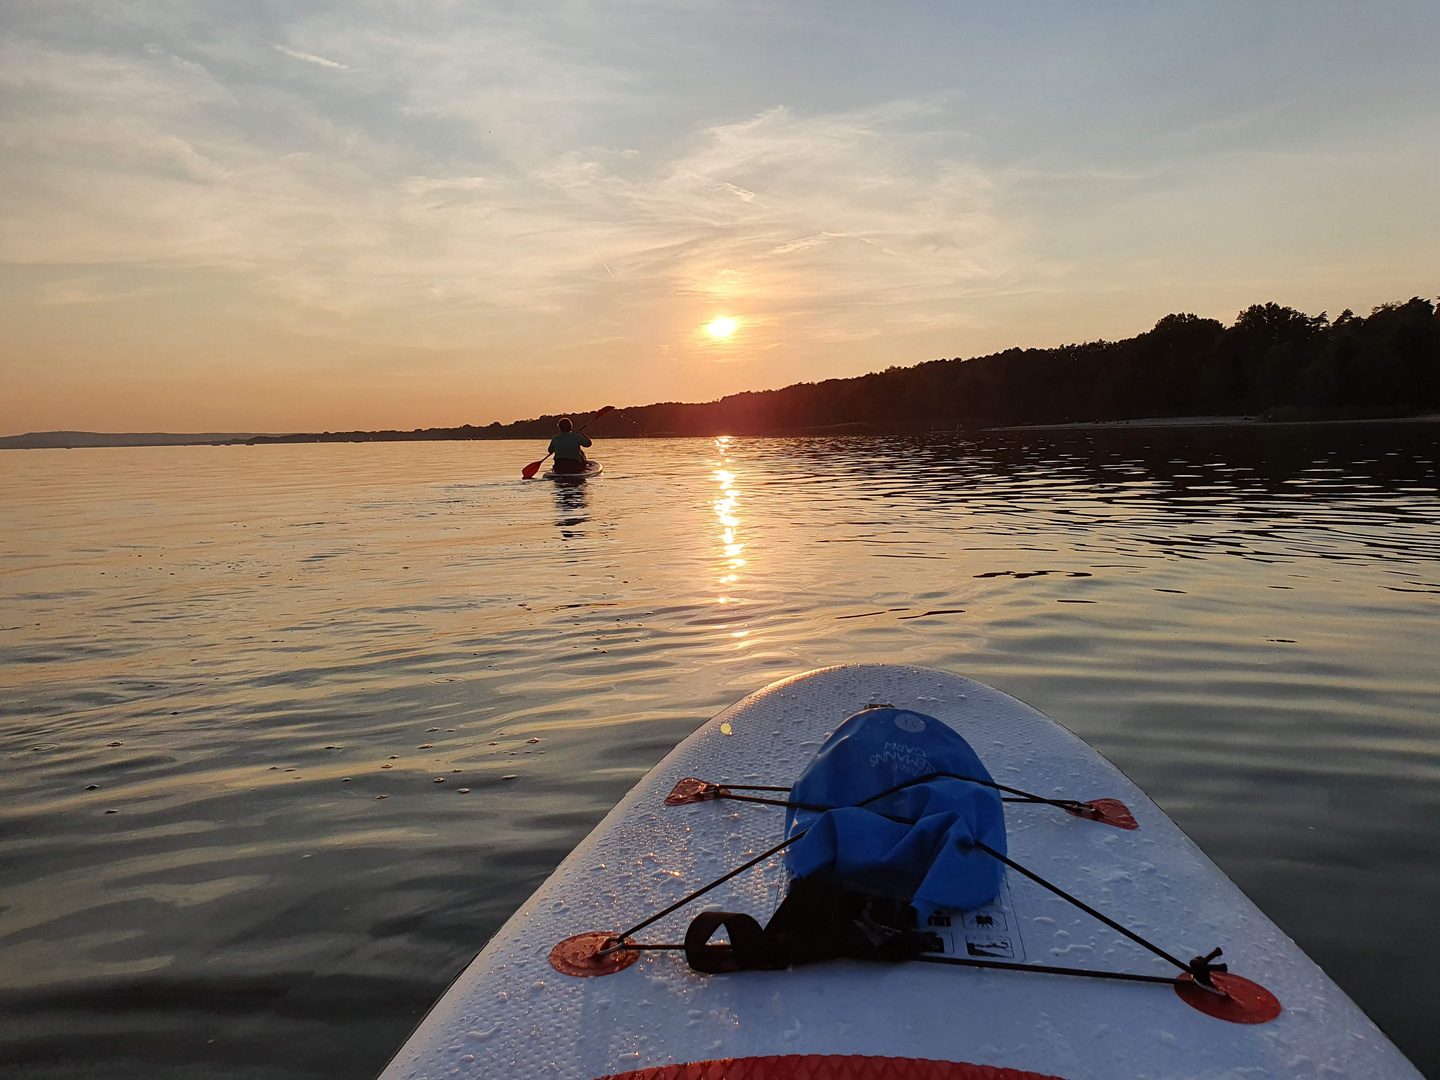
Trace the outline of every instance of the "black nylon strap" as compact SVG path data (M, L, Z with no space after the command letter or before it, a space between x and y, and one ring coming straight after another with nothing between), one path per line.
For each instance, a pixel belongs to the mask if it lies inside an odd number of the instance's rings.
M786 966L783 959L775 957L760 924L749 914L716 911L698 914L692 921L685 935L684 950L688 964L692 969L713 974L756 969L775 969ZM723 926L730 943L709 944L709 940Z

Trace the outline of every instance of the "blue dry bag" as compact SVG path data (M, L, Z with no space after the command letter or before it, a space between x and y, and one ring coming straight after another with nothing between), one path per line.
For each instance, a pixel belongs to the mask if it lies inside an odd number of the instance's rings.
M936 908L972 909L992 900L999 891L1003 865L972 845L977 839L1002 854L1007 851L1001 798L996 789L952 778L938 778L915 784L861 806L857 805L898 785L938 772L990 782L990 776L967 741L941 721L910 710L876 707L850 716L825 742L790 791L792 803L835 808L823 811L787 809L786 837L809 830L785 852L788 866L798 878L821 873L848 889L907 901L914 906L922 926Z

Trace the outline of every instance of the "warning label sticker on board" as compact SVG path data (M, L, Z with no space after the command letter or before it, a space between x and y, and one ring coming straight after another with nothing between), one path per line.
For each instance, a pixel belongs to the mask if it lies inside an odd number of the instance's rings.
M943 945L944 955L1024 962L1025 955L1006 875L1002 880L1000 892L990 903L972 910L962 911L939 909L929 919L924 929L935 935Z

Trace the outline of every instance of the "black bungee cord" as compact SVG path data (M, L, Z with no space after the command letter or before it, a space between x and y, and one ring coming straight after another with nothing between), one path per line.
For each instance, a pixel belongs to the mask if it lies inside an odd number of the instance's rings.
M809 830L802 830L781 843L686 896L675 903L631 928L615 936L617 942L622 943L627 938L751 867L772 856L802 838ZM944 776L962 780L971 779L950 774L935 773L896 786L869 797L854 806L862 807L919 782ZM835 808L738 796L736 801L759 802L824 812ZM731 786L748 790L788 791L792 789L783 787L756 785L708 785L717 793ZM616 944L600 950L597 955L607 955L627 946ZM882 815L901 824L915 824L914 820ZM707 798L727 797L719 794L710 794ZM977 784L983 781L973 780Z
M603 956L624 949L639 947L624 943L627 938L687 904L721 884L776 854L805 835L808 829L798 833L682 898L673 904L612 938L617 943L597 951L596 955ZM682 948L685 946L657 945L649 948L661 949Z
M1019 872L1091 916L1171 963L1182 971L1193 973L1191 966L1182 962L1168 952L1110 918L1039 875L1015 862L977 839L972 841L972 846L988 854L1005 865Z
M1007 793L1014 798L1001 798L1006 802L1035 803L1050 805L1068 812L1083 814L1090 808L1080 800L1050 798L988 780L940 771L936 771L898 784L854 805L863 806L913 786L944 778L968 782ZM705 799L727 799L822 812L836 808L754 796L733 795L735 790L764 791L789 793L793 788L783 786L718 783L706 784Z
M1039 875L976 839L971 845L1018 872L1191 976L1194 985L1207 992L1228 997L1225 991L1214 985L1212 972L1227 972L1227 965L1212 962L1224 952L1219 946L1204 956L1195 956L1188 964ZM799 832L624 931L609 938L607 946L597 951L599 957L625 950L648 951L685 951L685 944L647 944L628 942L628 938L743 872L784 850L807 834L808 829ZM1174 984L1175 979L1151 975L922 954L913 959L922 962L1140 982ZM1073 799L1050 799L993 782L944 772L934 772L893 786L854 805L858 808L913 786L936 779L947 778L979 784L1018 796L1011 801L1049 804L1076 814L1088 809L1087 804ZM706 784L700 802L722 798L820 812L836 808L731 794L726 789L789 792L791 788L770 785ZM882 815L900 824L914 824L916 820Z

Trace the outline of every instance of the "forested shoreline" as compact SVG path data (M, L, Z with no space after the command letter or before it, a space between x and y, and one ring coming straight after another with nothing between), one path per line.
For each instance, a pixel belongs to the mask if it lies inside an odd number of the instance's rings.
M1261 416L1270 419L1353 419L1412 415L1440 410L1440 314L1433 302L1419 297L1375 308L1367 317L1346 310L1333 320L1272 303L1254 305L1241 312L1232 326L1190 314L1166 315L1149 331L1127 339L1036 349L1015 348L982 357L935 360L857 377L796 384L779 390L740 393L707 403L662 403L624 407L600 419L589 432L600 437L650 436L783 435L854 431L919 431L1211 415ZM249 443L546 438L553 432L558 413L512 423L396 431L353 431L254 437Z

